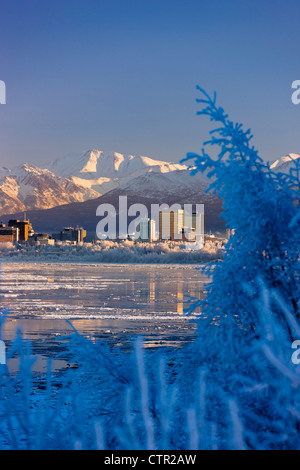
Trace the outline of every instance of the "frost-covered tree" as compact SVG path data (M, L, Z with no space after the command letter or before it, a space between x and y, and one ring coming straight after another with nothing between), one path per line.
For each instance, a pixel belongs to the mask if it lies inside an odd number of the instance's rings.
M204 107L197 114L205 115L218 124L217 128L211 131L211 139L204 143L201 155L189 153L187 159L194 159L192 172L205 171L212 180L209 191L217 192L223 201L223 214L228 226L234 233L227 246L224 262L213 267L212 282L209 287L203 308L206 314L219 319L221 324L232 322L255 330L257 318L252 305L244 291L244 283L254 286L257 276L262 277L268 288L275 288L285 300L296 318L300 319L299 291L300 265L299 258L300 236L299 209L300 185L300 160L294 160L295 166L288 175L281 173L274 173L268 164L263 162L255 148L249 144L252 137L250 130L244 131L241 124L234 124L227 116L222 108L216 106L216 95L212 98L203 90L198 88L202 95L197 101ZM214 158L209 156L207 147L220 147L219 155Z
M219 125L211 133L211 138L204 145L201 155L188 154L186 159L194 159L193 171L205 171L212 180L209 190L216 191L223 200L223 215L233 233L226 247L224 261L205 268L210 280L204 301L191 303L188 312L200 303L202 308L202 318L198 322L198 337L192 346L185 351L185 359L189 358L189 367L196 369L204 364L208 366L215 392L210 395L211 414L221 428L226 422L225 413L214 413L220 410L220 395L233 398L237 426L240 430L240 443L242 447L257 448L298 448L297 439L299 423L295 418L299 412L299 370L291 361L291 346L293 341L300 338L299 321L300 295L300 220L299 216L300 170L299 161L295 161L295 166L288 175L281 173L274 173L250 144L251 134L249 130L244 131L241 124L234 124L216 103L216 95L211 99L206 92L199 88L203 96L198 101L203 107L198 114L207 116ZM193 384L187 375L181 373L183 390L191 389ZM207 153L208 146L220 148L219 154L213 158ZM242 426L247 439L242 442L241 430Z

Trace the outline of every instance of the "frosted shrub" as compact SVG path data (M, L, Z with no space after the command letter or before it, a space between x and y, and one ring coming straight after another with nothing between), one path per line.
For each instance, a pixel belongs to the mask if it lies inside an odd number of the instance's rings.
M25 259L30 261L38 256L39 261L59 260L59 258L67 262L86 261L110 263L176 263L187 264L191 263L195 264L204 263L208 261L222 259L224 250L224 242L206 242L204 247L199 250L192 251L186 248L186 243L178 242L159 242L155 243L126 241L120 242L108 240L104 240L94 244L90 243L82 243L76 246L70 245L65 242L59 242L55 247L51 246L45 246L37 248L34 246L23 247L22 251L14 250L13 254L18 261ZM6 251L1 253L4 261L10 252Z
M253 309L243 291L243 282L253 283L257 276L262 276L268 287L276 287L294 313L299 319L299 283L300 267L299 258L300 224L293 221L297 218L300 189L299 177L300 171L300 159L294 161L295 166L288 175L272 172L268 164L263 163L256 150L250 146L251 135L249 130L244 132L241 125L232 123L222 109L216 106L216 96L212 100L203 90L199 89L204 97L198 100L205 108L197 114L208 115L212 121L218 122L219 127L211 132L212 138L205 143L201 155L188 154L187 159L195 159L193 171L206 171L213 180L209 190L216 192L223 198L224 217L230 229L234 229L234 233L226 247L224 263L218 265L213 273L213 282L210 286L205 303L205 312L213 316L218 315L223 322L225 316L230 323L234 318L255 328L256 315L253 316ZM211 158L206 151L207 146L220 146L220 153L216 159Z
M0 242L0 253L4 254L2 255L8 254L8 253L16 250L16 249L15 245L11 242Z
M258 301L252 306L259 312L258 337L249 343L246 338L242 349L235 356L229 351L235 340L229 333L227 341L219 346L217 329L206 329L196 342L180 351L170 350L151 351L143 349L141 339L134 342L131 352L123 353L118 350L111 350L101 342L96 343L75 332L69 339L68 347L71 359L77 366L64 373L58 390L52 382L49 373L45 381L45 390L37 391L31 373L30 347L17 339L10 353L18 351L21 357L20 372L16 378L2 376L2 382L0 403L2 448L53 449L171 449L299 449L298 433L300 414L300 366L291 365L291 346L287 324L298 338L300 329L293 316L275 290L269 291L262 281L258 279ZM285 321L281 322L276 316L272 317L273 304L279 308ZM214 348L210 349L210 341L206 341L206 334L212 334L215 341ZM252 295L250 286L245 286L248 295ZM235 363L233 368L229 362L228 357Z
M200 88L203 98L198 100L204 107L198 114L208 115L218 126L211 134L211 139L205 143L201 155L188 154L186 158L194 160L195 171L205 171L214 180L209 190L217 192L223 199L224 216L230 229L235 231L226 246L223 262L215 265L213 270L205 269L212 282L207 285L207 294L203 302L192 302L188 311L192 311L197 304L201 304L203 316L198 325L198 337L191 347L190 355L194 362L210 364L210 370L214 377L215 385L226 394L234 395L237 407L240 411L239 426L244 425L248 440L244 440L244 445L253 448L298 448L298 434L299 422L289 421L289 410L293 410L293 420L299 412L299 371L291 361L291 343L300 337L299 322L300 257L299 190L299 158L288 175L280 173L276 174L262 161L254 147L250 146L251 135L249 130L244 132L241 125L232 123L222 109L216 106L216 96L212 99ZM210 158L206 149L210 146L220 146L220 152L216 158Z

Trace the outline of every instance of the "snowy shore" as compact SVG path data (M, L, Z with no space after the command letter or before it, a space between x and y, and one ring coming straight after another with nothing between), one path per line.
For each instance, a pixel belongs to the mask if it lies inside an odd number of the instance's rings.
M205 245L200 249L195 246L180 242L166 242L152 243L142 242L138 243L131 241L118 242L110 241L99 241L95 243L81 243L74 246L63 242L59 242L54 246L16 246L11 243L0 243L0 261L7 262L45 261L58 262L78 262L111 263L156 264L198 264L221 260L223 259L224 247L224 242L220 240L209 241L205 241Z

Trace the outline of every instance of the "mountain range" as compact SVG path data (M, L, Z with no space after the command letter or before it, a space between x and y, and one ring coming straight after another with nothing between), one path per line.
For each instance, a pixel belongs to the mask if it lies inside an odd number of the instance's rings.
M205 192L210 182L201 172L192 176L186 165L160 161L143 156L126 155L115 152L104 152L100 150L91 150L81 153L69 155L47 163L43 169L26 163L11 170L4 167L0 168L0 216L4 223L11 217L23 219L25 210L36 231L44 231L51 233L69 225L83 225L87 230L95 232L97 222L96 209L100 203L112 203L117 209L119 195L128 195L128 204L143 203L148 207L149 213L151 204L195 203L205 203L206 231L210 230L220 233L225 232L225 222L220 216L222 212L222 201L215 195ZM270 166L273 171L288 172L293 160L300 157L296 154L290 154L275 161Z
M96 198L114 189L124 187L134 179L152 172L163 174L179 170L186 170L187 166L153 160L147 157L140 156L124 155L117 153L106 153L99 150L91 150L80 154L75 154L63 157L47 164L42 168L26 163L11 170L4 167L0 168L0 216L4 214L35 209L46 209L74 202L81 202Z

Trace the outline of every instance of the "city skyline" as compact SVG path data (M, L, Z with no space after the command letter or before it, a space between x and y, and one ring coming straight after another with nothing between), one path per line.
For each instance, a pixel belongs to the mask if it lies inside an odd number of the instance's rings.
M124 241L128 239L138 241L176 241L197 242L204 241L205 231L205 225L204 204L194 206L191 204L185 204L183 210L179 204L173 204L170 208L166 203L156 207L150 217L146 216L147 208L141 204L135 204L136 208L136 214L141 213L130 222L122 209L118 213L119 220L118 229L116 222L117 211L111 206L104 204L101 208L101 214L97 214L104 216L98 224L95 232L89 232L89 241L106 240ZM81 226L64 226L64 228L58 231L53 230L48 233L39 231L35 231L30 219L26 217L26 212L24 212L23 220L17 219L9 219L7 224L0 221L0 242L10 242L14 243L31 241L36 242L44 241L50 239L57 241L83 242L88 241L87 236L88 232ZM123 204L119 202L119 208Z
M293 0L287 5L282 1L210 1L151 1L91 0L88 5L83 0L59 2L38 2L34 0L9 2L1 0L0 80L6 83L6 105L0 105L0 144L1 166L13 167L26 162L39 166L59 157L93 148L150 157L161 160L178 162L190 151L199 152L208 134L209 125L196 115L197 84L211 93L217 91L218 103L229 111L231 120L243 123L254 135L253 143L264 160L273 161L288 153L300 153L298 131L300 107L292 103L292 83L299 78L296 58L299 39L298 16L300 9L299 3Z

